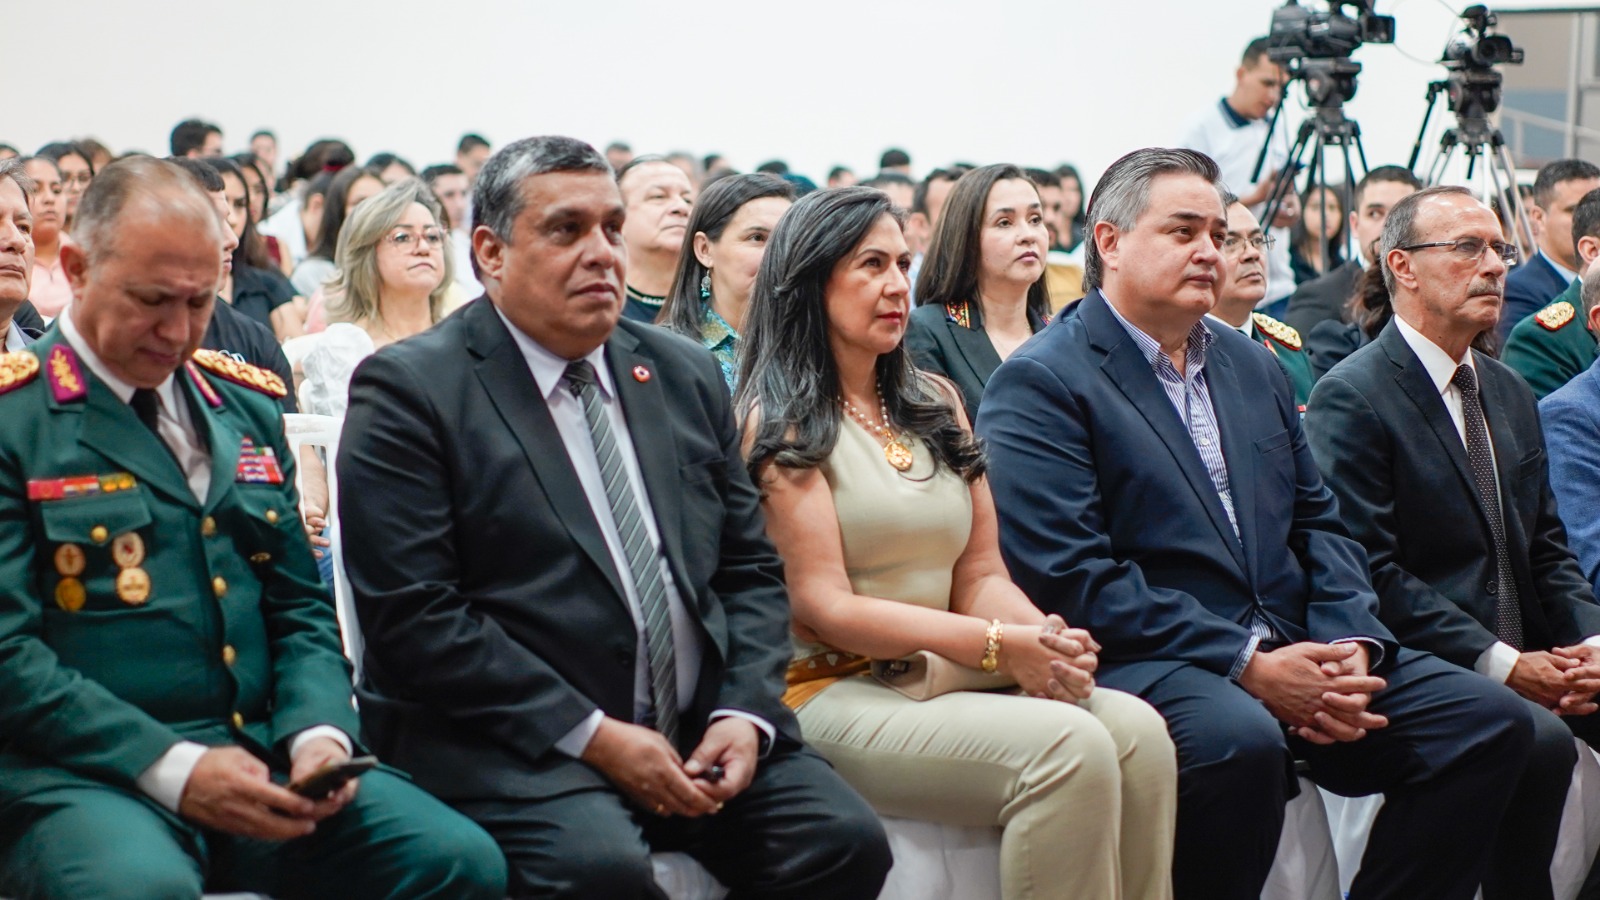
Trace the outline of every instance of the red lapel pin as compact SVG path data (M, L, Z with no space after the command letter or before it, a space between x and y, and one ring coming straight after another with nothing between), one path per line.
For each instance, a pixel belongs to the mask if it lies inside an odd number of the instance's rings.
M641 365L642 366L635 366L632 370L633 377L640 383L646 383L652 378L651 373L649 369Z

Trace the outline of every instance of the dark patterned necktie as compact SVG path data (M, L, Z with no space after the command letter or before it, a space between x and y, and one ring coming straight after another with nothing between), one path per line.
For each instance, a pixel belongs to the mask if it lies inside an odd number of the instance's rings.
M625 554L640 605L649 664L656 728L676 747L679 722L675 652L661 557L649 534L637 498L600 397L593 367L584 360L569 365L564 376L570 391L580 401L590 431L607 499Z
M182 471L182 465L174 449L161 432L159 426L159 398L156 390L147 388L136 388L129 401L131 407L144 425L149 429Z
M1497 573L1489 588L1496 600L1495 632L1498 639L1519 651L1523 650L1523 630L1514 572L1510 563L1505 527L1493 459L1476 377L1472 367L1462 364L1457 369L1451 381L1461 390L1467 452L1478 493L1487 512L1495 547Z

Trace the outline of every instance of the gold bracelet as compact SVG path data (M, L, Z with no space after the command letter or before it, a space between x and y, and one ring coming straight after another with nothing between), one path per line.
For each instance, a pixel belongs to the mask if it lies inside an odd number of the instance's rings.
M998 657L1003 637L1004 625L999 619L992 619L986 631L984 655L981 661L981 668L984 673L994 674L998 669Z

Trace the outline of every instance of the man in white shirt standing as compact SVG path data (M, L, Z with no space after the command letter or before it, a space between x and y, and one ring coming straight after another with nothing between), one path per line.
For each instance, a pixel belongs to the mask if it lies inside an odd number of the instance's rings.
M1366 548L1382 619L1403 645L1423 650L1510 688L1534 706L1536 748L1505 817L1483 886L1485 899L1552 897L1549 869L1575 756L1574 734L1594 744L1600 736L1595 694L1600 688L1600 606L1569 547L1551 489L1536 402L1528 386L1505 365L1470 348L1475 339L1494 328L1501 314L1507 264L1516 261L1516 248L1506 243L1495 214L1462 187L1428 187L1403 199L1390 211L1377 249L1395 316L1375 340L1334 367L1313 389L1306 417L1307 439L1350 531Z
M1258 219L1262 217L1278 173L1288 161L1292 139L1282 118L1271 131L1271 118L1289 82L1286 70L1268 57L1268 38L1253 40L1244 51L1232 92L1191 118L1175 146L1201 151L1216 161L1225 183ZM1283 306L1296 284L1290 264L1288 230L1299 218L1299 200L1292 187L1283 198L1267 233L1276 240L1267 258L1269 291L1260 304L1261 309L1281 319ZM1264 144L1268 151L1258 180L1252 178Z

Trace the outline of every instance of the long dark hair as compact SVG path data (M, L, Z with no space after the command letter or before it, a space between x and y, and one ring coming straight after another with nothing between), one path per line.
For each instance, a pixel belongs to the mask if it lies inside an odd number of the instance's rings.
M1334 230L1323 238L1322 272L1331 271L1341 261L1346 241L1349 210L1345 208L1348 197L1343 189L1337 185L1325 187L1314 184L1300 194L1301 215L1290 229L1290 245L1309 260L1309 254L1319 239L1311 233L1306 223L1306 217L1314 209L1321 210L1322 200L1318 193L1324 189L1340 207L1339 214L1330 224L1334 225Z
M322 212L320 229L316 243L308 252L307 256L332 261L335 256L338 236L346 217L345 203L352 186L362 178L371 178L382 183L377 173L361 167L349 166L339 171L333 178L326 191Z
M1009 164L993 164L966 172L956 183L947 199L920 270L915 292L917 305L970 303L981 315L981 306L978 289L982 265L981 237L988 197L993 187L1000 181L1017 179L1034 186L1022 168ZM1030 315L1042 319L1049 314L1050 304L1045 275L1041 272L1040 278L1027 290L1027 308ZM1039 254L1042 262L1048 246L1041 246Z
M836 264L847 257L884 215L904 224L885 193L865 186L817 191L797 201L777 224L759 269L746 318L735 407L746 420L754 409L760 412L746 466L757 481L768 462L787 468L810 469L824 462L837 444L842 420L839 374L831 348L825 291ZM959 426L949 396L914 368L903 344L877 358L876 371L884 408L893 423L927 442L936 463L948 467L969 483L983 476L986 462L976 438Z
M211 157L200 160L221 175L230 175L236 178L243 186L246 209L246 222L233 255L232 264L235 269L246 267L277 270L267 250L264 241L256 230L256 211L252 202L252 194L249 183L244 177L242 168L235 160L225 157Z
M692 208L674 281L655 322L680 334L698 339L701 333L702 301L700 290L701 280L710 272L698 259L694 251L694 241L696 233L703 233L712 241L719 240L727 226L744 205L757 199L776 197L793 200L796 191L789 182L770 174L732 175L719 180L702 193Z

